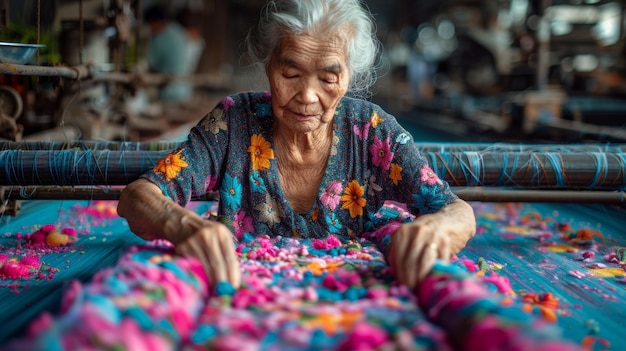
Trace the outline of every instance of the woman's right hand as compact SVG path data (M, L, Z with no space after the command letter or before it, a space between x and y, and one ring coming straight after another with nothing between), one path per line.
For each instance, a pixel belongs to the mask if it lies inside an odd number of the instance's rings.
M187 226L192 230L192 234L182 241L175 244L176 252L181 255L197 257L200 260L205 270L210 284L214 287L221 281L227 281L235 288L239 287L241 283L241 272L239 263L233 243L233 234L224 224L194 216L184 215L181 220L183 227Z
M210 284L214 286L221 281L228 281L233 287L238 288L241 282L241 273L233 242L234 236L228 228L221 223L205 219L194 212L179 205L164 196L162 191L159 187L145 179L139 179L126 186L120 197L118 208L118 214L122 217L127 219L130 229L137 235L146 240L164 239L173 243L178 254L197 257L204 267Z

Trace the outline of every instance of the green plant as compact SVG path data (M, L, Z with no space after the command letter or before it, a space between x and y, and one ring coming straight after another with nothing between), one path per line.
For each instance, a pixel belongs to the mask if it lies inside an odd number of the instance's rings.
M0 41L6 42L28 44L42 44L46 46L39 50L39 56L41 64L57 64L61 62L61 57L58 46L58 37L55 30L40 30L39 41L37 39L37 28L17 22L11 22L8 27L5 27L0 30Z

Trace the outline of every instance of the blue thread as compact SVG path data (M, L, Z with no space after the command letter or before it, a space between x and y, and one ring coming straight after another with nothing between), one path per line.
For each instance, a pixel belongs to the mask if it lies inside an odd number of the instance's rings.
M481 155L478 152L473 151L467 152L468 160L470 165L469 172L471 176L472 180L469 186L475 186L481 184L480 180L482 174L484 177L484 169Z
M511 169L510 173L507 173L506 168L502 171L506 173L504 175L508 178L508 182L502 185L515 184L515 182L513 176L517 170L517 169L519 165L519 158L514 156L513 160L513 164L511 165ZM507 165L508 164L509 154L510 153L508 153L503 156L503 160L506 160Z
M557 153L549 152L545 154L546 158L550 163L554 172L556 186L562 188L566 187L565 175L564 170L562 166L562 160Z
M626 153L619 153L618 156L620 160L620 165L622 178L621 182L622 186L622 191L626 191L626 172L625 168L626 160ZM624 196L624 195L625 194L621 195Z
M498 185L502 185L505 184L504 179L506 178L507 174L506 169L507 171L508 161L508 157L503 157L502 159L501 172L498 178L497 183Z
M589 186L593 188L603 184L607 177L608 173L608 164L606 156L604 153L590 153L596 160L596 171L594 177L589 185Z

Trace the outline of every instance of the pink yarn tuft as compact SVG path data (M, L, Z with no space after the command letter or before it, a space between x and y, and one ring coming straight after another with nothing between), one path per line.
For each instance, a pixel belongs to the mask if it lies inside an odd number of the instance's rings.
M10 279L22 279L27 278L30 274L30 269L19 262L14 260L10 260L6 262L0 269L0 274L5 276Z
M39 269L41 265L40 257L36 256L24 256L20 261L21 264L25 266L34 268L35 269Z
M56 226L52 224L45 224L47 225L43 225L40 230L42 232L45 234L47 234L55 230L56 230Z
M46 234L41 231L37 231L30 236L30 240L33 244L44 243L45 243Z
M66 227L62 229L62 233L72 237L76 237L77 236L77 232L74 228L68 227Z

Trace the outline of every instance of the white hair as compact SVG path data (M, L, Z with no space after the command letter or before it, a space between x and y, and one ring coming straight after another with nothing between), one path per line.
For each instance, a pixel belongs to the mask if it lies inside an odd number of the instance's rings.
M258 24L250 30L246 38L247 53L252 61L267 67L272 55L276 50L282 37L302 34L325 35L348 28L346 52L347 63L351 78L348 89L348 94L359 97L366 98L370 96L370 90L376 79L377 61L381 47L380 43L376 36L376 30L374 20L368 9L358 0L271 0L264 6Z

